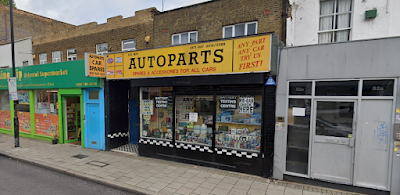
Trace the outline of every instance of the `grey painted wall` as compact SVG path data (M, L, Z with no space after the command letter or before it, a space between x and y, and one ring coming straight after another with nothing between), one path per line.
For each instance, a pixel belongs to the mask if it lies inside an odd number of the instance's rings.
M28 65L33 65L32 44L32 40L30 37L28 38L15 41L14 48L15 46L15 63L16 67L24 66L23 65L23 61L28 61ZM11 48L11 44L6 44L4 45L0 45L0 68L10 68L12 67Z
M400 75L400 37L394 37L381 39L356 41L349 42L292 47L282 48L280 58L279 70L277 80L276 117L285 117L287 109L287 81L292 80L336 79L367 78L381 78L390 77L399 79ZM281 131L276 131L275 135L274 160L274 172L273 177L279 179L283 179L283 172L285 165L286 135ZM400 186L396 185L400 182L400 157L393 156L393 161L391 194L400 194ZM396 104L396 108L400 108L400 101L397 97ZM398 84L397 95L400 98L400 88ZM389 141L393 144L393 139ZM395 121L396 123L400 123L400 121Z

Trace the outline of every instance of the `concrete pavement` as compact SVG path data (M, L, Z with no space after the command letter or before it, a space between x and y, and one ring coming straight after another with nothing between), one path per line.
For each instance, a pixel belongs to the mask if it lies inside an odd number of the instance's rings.
M106 185L124 189L139 194L161 194L165 195L172 194L199 194L203 195L208 194L227 195L225 194L275 195L359 195L355 193L285 181L272 181L268 179L256 176L211 168L144 157L115 152L109 152L90 149L85 149L77 146L66 144L59 144L53 145L49 142L27 138L20 138L20 148L14 148L14 138L10 135L0 134L0 154L16 159L57 171L78 177L90 180ZM83 155L81 159L72 156L77 155Z

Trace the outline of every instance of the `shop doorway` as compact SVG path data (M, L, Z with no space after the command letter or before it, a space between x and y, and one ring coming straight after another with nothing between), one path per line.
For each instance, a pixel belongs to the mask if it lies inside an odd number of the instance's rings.
M63 116L65 133L64 138L65 143L70 143L76 145L81 145L81 107L80 96L64 96L63 99L64 107L64 111Z
M356 111L357 101L353 100L345 101L347 100L315 100L314 105L313 123L312 123L314 135L312 141L311 166L311 177L316 179L325 180L346 184L352 184L353 180L355 137Z

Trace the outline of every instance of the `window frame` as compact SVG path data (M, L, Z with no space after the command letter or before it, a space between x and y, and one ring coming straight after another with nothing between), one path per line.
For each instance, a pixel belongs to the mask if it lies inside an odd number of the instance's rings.
M96 54L99 55L103 55L108 53L108 43L100 43L98 44L96 44ZM107 51L103 52L98 52L98 48L100 44L101 45L103 44L107 44Z
M121 47L122 51L131 51L136 50L136 43L137 43L135 38L131 39L121 40ZM135 47L134 48L130 48L126 49L124 47L124 41L134 41L135 45Z
M29 66L29 61L27 60L23 60L22 63L23 68L24 66ZM26 65L25 64L26 62Z
M70 48L72 49L67 49L67 61L73 61L77 60L77 49L75 48ZM75 50L75 54L70 56L69 54L69 50ZM75 56L75 60L74 58Z
M53 51L52 54L52 63L55 63L62 62L62 52L60 51ZM55 52L59 52L60 54L60 58L55 58L54 56Z
M188 35L188 42L183 44L186 44L198 42L198 31L188 31L188 32L184 32L171 35L172 43L172 45L178 45L182 44L182 37L181 39L182 34L186 34L187 33ZM196 41L192 42L190 42L190 35L191 33L195 33L196 35ZM178 44L174 44L174 37L177 36L179 37L179 42Z
M39 56L39 64L47 64L47 53L40 53ZM44 59L41 58L41 56L44 56Z
M352 32L351 28L352 30L353 17L352 19L354 7L354 2L353 0L349 0L351 3L351 10L347 12L343 12L339 13L336 11L337 7L338 0L333 0L334 2L334 8L335 12L331 14L321 15L321 6L319 6L319 20L318 31L318 35L326 33L332 33L332 41L326 43L334 43L336 42L334 33L341 31L344 31L349 30L349 39L346 41L351 41ZM333 28L335 28L337 20L336 21L336 16L340 15L344 15L345 14L349 14L350 20L350 27L337 29L325 30L319 30L320 25L320 19L325 17L332 16L333 16L333 22L332 20L333 26ZM318 39L318 43L321 44L325 44L323 43L319 43L319 37ZM321 1L323 0L319 0L319 4Z
M258 21L251 21L253 22L248 22L240 23L224 26L223 25L222 37L225 38L232 38L236 37L235 34L235 27L236 25L240 25L245 24L245 28L244 32L245 31L243 36L248 36L248 25L251 24L256 24L255 29L255 34L259 33L258 32ZM232 37L225 37L225 29L231 27L232 27Z

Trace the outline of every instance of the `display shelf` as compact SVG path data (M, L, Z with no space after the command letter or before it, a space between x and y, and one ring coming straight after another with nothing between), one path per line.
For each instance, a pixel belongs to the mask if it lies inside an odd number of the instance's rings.
M250 125L261 126L261 124L257 124L245 123L229 122L222 122L218 121L216 123L232 124L246 125Z

